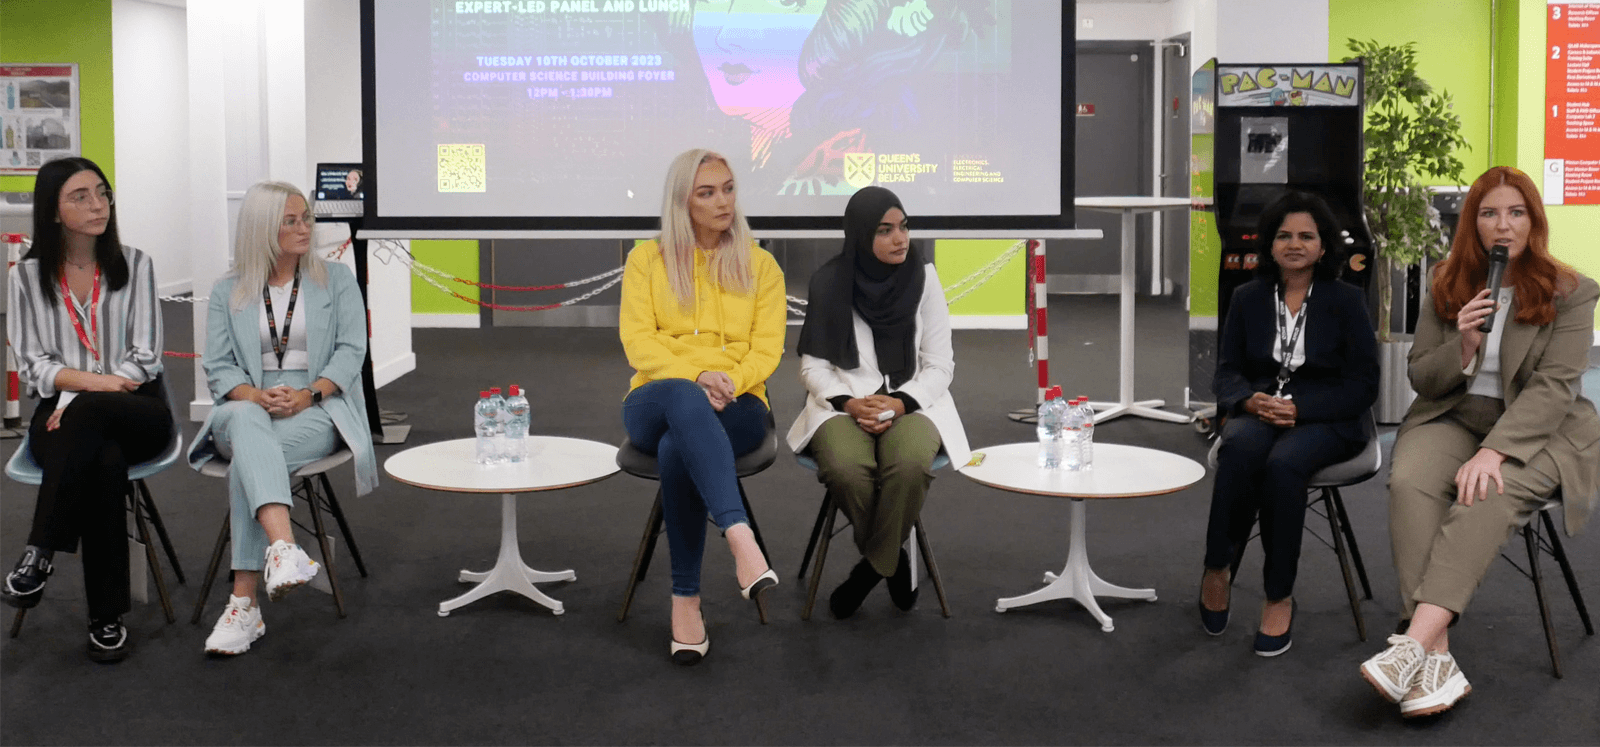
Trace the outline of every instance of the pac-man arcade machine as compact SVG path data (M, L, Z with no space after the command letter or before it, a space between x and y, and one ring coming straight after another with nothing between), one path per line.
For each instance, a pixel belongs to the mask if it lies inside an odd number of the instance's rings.
M1233 289L1252 278L1258 261L1256 246L1257 223L1263 209L1287 190L1316 192L1328 202L1344 235L1331 239L1343 242L1346 258L1342 279L1366 289L1371 272L1372 240L1362 209L1364 149L1363 67L1359 64L1323 65L1278 65L1219 65L1216 77L1215 166L1215 214L1223 248L1218 291L1218 324L1225 320Z

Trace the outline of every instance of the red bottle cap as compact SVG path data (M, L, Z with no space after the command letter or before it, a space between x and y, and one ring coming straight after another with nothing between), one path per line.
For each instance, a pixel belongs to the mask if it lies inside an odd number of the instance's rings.
M490 396L490 392L486 390L480 392L480 398L487 398Z
M490 390L491 395L500 395L502 390L498 387L492 387Z
M1047 400L1051 400L1063 397L1061 388L1058 386L1052 386L1047 390L1046 397Z
M520 390L518 385L512 384L509 388L509 396L520 396Z

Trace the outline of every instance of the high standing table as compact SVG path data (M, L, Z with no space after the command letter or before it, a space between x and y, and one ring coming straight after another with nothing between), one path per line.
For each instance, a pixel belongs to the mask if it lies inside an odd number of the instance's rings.
M998 599L996 612L1056 599L1075 599L1098 620L1104 632L1114 631L1112 619L1099 608L1095 596L1156 601L1155 590L1118 587L1098 577L1088 565L1086 542L1086 500L1129 498L1168 494L1192 486L1206 474L1203 466L1190 458L1154 449L1112 444L1095 444L1092 471L1038 468L1037 443L1015 443L974 450L985 455L981 465L962 467L960 473L982 484L1013 492L1068 498L1071 502L1071 529L1067 561L1061 573L1044 573L1045 588L1019 596Z
M459 582L480 582L473 589L439 604L439 616L499 591L516 592L552 610L556 616L564 613L564 605L541 592L532 584L576 580L574 570L550 572L534 570L522 561L517 537L516 494L557 490L596 482L617 472L615 446L581 439L547 436L528 436L529 459L521 463L478 465L475 458L475 439L469 438L433 443L404 450L385 460L384 469L397 481L422 488L455 493L502 493L502 526L499 553L495 566L486 572L460 571Z
M1159 410L1166 403L1161 399L1134 401L1134 306L1136 273L1135 252L1135 214L1168 209L1188 208L1192 203L1186 198L1120 196L1116 197L1077 197L1075 207L1096 211L1120 213L1122 217L1120 297L1119 364L1119 394L1117 402L1091 402L1097 424L1126 414L1177 423L1186 423L1193 420L1193 413L1178 414Z

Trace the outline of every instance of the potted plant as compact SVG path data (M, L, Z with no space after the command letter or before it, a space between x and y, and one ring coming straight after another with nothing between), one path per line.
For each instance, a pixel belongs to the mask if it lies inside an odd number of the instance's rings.
M1443 179L1461 185L1463 165L1454 153L1467 145L1450 93L1435 89L1417 74L1414 43L1395 46L1349 39L1346 47L1355 55L1344 62L1361 61L1365 66L1365 156L1363 198L1365 216L1373 239L1378 302L1377 332L1383 369L1378 407L1378 422L1398 423L1414 396L1405 372L1412 338L1393 331L1394 273L1447 253L1450 237L1431 201L1431 193L1422 183L1422 178Z

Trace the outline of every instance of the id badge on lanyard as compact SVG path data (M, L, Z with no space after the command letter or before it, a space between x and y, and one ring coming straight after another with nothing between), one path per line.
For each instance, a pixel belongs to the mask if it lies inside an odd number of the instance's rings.
M93 358L93 373L99 374L103 373L102 357L98 343L98 308L101 292L101 268L96 267L93 282L88 314L89 318L89 326L86 331L83 321L77 312L75 299L64 275L60 278L61 291L65 306L79 341Z
M1284 398L1284 390L1292 374L1291 364L1292 358L1302 332L1306 324L1307 308L1315 284L1308 288L1300 310L1291 329L1288 319L1289 314L1280 283L1275 299L1276 304L1280 367L1276 380L1276 389L1274 397Z

